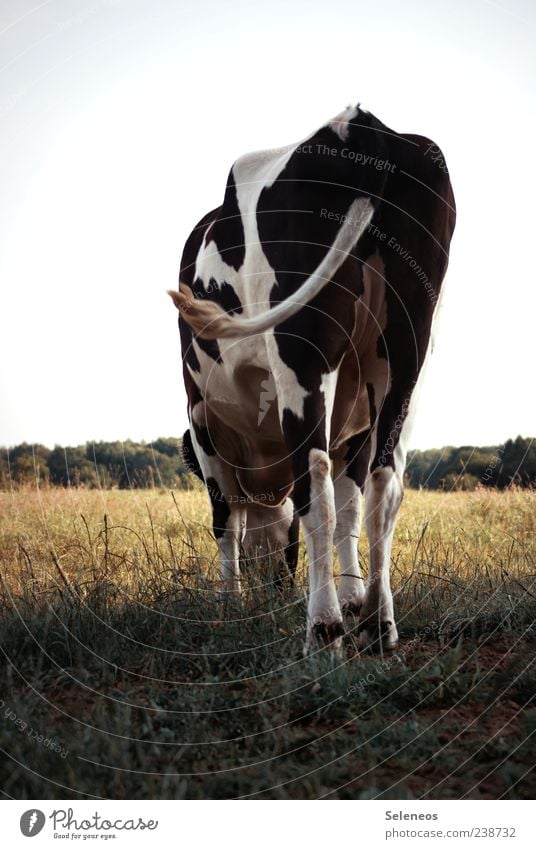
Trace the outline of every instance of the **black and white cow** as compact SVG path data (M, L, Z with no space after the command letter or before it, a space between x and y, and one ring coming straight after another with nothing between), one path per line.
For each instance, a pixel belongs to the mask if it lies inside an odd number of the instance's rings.
M393 649L398 640L389 575L391 543L402 496L408 436L415 405L416 386L429 345L433 317L446 267L455 220L454 197L443 156L435 144L423 136L396 133L360 107L350 107L297 145L248 154L237 160L230 171L222 205L205 216L189 236L183 254L178 292L170 293L178 310L192 441L210 495L215 535L220 547L222 590L233 594L240 592L239 545L247 523L247 501L262 506L269 527L271 516L291 495L301 519L310 567L306 648L324 644L340 649L344 610L359 616L360 645ZM357 547L361 517L361 492L365 497L365 523L370 549L367 584L361 576ZM340 572L337 592L333 570L333 543L339 551Z

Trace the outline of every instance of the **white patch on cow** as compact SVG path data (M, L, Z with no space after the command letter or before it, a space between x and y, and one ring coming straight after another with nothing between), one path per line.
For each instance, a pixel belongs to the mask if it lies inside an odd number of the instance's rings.
M253 317L269 308L269 294L275 282L275 274L262 249L257 226L256 209L260 192L271 180L275 180L296 146L291 146L280 151L265 151L246 155L237 161L232 168L236 186L237 199L244 231L245 258L239 273L225 262L213 241L201 246L196 262L196 275L202 279L206 289L212 277L220 286L224 281L231 285L243 307L243 317ZM232 375L233 369L245 361L260 367L267 367L267 356L262 334L249 339L229 340L219 340L222 357L228 366L228 372Z
M199 278L202 280L205 290L210 292L207 288L214 283L219 289L224 281L235 288L236 281L240 278L234 267L224 261L215 242L211 238L206 244L206 235L197 255L195 267L195 279Z
M260 427L271 406L274 401L277 401L277 388L273 374L270 372L261 385L261 390L259 398L259 403L258 426Z
M248 194L255 198L255 208L259 195L263 188L271 186L286 166L299 143L282 146L282 147L247 153L236 160L232 168L239 198L245 199ZM238 187L238 183L242 188L242 192Z
M329 457L327 453L319 449L312 449L309 453L310 493L310 508L302 518L302 523L308 555L309 571L308 632L307 648L314 646L314 626L322 625L331 626L340 624L342 620L333 574L333 538L335 526L335 504ZM341 644L340 636L331 645L332 650L339 651Z
M329 122L328 125L339 137L343 142L347 141L349 133L349 125L351 121L357 117L359 111L359 107L348 106L338 115Z
M333 371L321 374L320 386L320 390L323 396L326 415L326 423L325 427L326 439L326 444L330 446L330 433L332 412L333 408L338 377L338 368Z
M291 145L280 149L250 153L237 160L232 169L236 187L238 205L241 215L244 230L245 248L245 256L236 291L241 301L245 306L244 315L249 317L265 312L269 307L269 294L276 280L274 271L267 259L262 248L257 225L257 207L260 195L264 188L271 186L285 167L297 145ZM260 340L256 337L257 346Z
M233 406L233 395L225 393L225 370L223 364L217 362L202 349L194 338L193 346L200 365L200 371L195 371L187 364L188 369L193 379L198 387L203 398L206 402L208 406L213 407L212 401L213 395L218 404L218 408L222 403L226 406Z
M365 586L358 560L358 542L361 526L361 492L355 482L345 474L345 463L341 461L334 461L333 472L336 515L336 525L334 535L334 542L338 551L340 570L338 597L341 609L348 608L355 612L359 610L365 594Z
M298 418L304 420L304 402L310 392L300 385L295 372L284 363L280 356L278 347L273 330L265 334L265 343L268 349L269 365L276 385L279 408L279 417L281 423L284 410L288 409Z
M225 262L213 240L201 246L196 262L196 276L202 280L206 289L212 279L219 285L225 281L232 286L243 307L243 317L255 316L269 309L269 294L275 282L275 274L262 249L257 226L256 209L260 192L275 181L295 149L296 144L281 149L248 154L240 158L233 167L238 202L244 230L245 257L239 273ZM223 363L217 364L203 352L197 342L193 344L205 378L193 373L193 377L212 408L223 416L227 423L241 429L243 387L237 386L234 377L236 371L245 364L267 371L292 399L292 410L303 417L303 398L307 393L297 382L295 376L274 352L267 333L241 339L218 340Z

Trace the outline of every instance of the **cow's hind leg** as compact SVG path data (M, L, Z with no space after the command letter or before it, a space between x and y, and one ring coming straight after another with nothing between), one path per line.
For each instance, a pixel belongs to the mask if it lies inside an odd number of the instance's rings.
M333 575L333 540L336 520L334 488L331 473L331 464L327 448L328 436L326 429L326 405L331 416L331 407L322 392L314 390L304 403L303 418L288 408L283 410L282 425L287 447L292 460L295 480L293 498L303 528L308 557L309 571L309 589L306 652L324 644L337 652L341 650L343 630L342 618Z
M390 583L390 566L392 542L399 509L403 499L403 477L405 468L407 436L410 430L406 426L411 387L403 398L400 387L395 397L393 390L386 396L378 416L373 441L374 446L372 460L365 485L365 523L369 544L369 574L365 597L361 610L359 627L360 637L359 642L360 648L391 650L397 646L398 635L394 614L393 598Z
M358 559L358 541L361 527L362 493L367 474L370 450L370 435L367 431L353 437L348 441L344 458L333 460L333 475L335 495L336 521L334 540L339 556L339 581L338 598L343 613L359 615L365 594L365 584L361 572Z
M392 541L398 512L403 496L402 479L392 467L376 467L369 476L365 488L365 525L369 542L370 557L368 582L365 596L361 609L359 630L360 634L359 643L360 648L370 647L374 649L392 650L396 647L398 639L390 580L390 560Z

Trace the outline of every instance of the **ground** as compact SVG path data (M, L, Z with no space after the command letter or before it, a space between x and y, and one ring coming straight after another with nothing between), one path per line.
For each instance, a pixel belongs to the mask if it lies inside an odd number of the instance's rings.
M325 651L303 658L305 559L301 555L297 591L274 589L271 563L246 568L244 598L223 612L217 598L217 560L204 492L27 489L0 495L0 640L3 652L0 703L0 787L7 798L412 798L533 798L536 791L534 732L536 728L536 589L532 553L536 494L527 491L456 493L406 492L393 548L392 576L401 643L398 652L382 658L357 653L354 621L348 620L344 659L335 659ZM366 545L359 543L366 566Z

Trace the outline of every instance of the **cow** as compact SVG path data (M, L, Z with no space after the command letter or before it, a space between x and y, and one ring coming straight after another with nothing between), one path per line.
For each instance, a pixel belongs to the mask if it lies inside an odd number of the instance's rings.
M187 239L181 262L178 291L169 292L179 312L179 327L192 442L211 500L214 533L219 546L222 596L240 594L239 552L247 521L247 503L262 505L267 517L291 497L299 515L307 550L309 581L305 652L325 646L340 654L345 616L357 621L358 649L392 651L398 642L390 579L391 544L402 497L408 439L455 225L455 202L444 156L434 142L420 135L395 132L359 105L350 106L298 144L244 155L231 166L221 206L205 215ZM367 581L361 574L358 553L363 494L369 554ZM338 590L334 579L333 544L339 553Z

